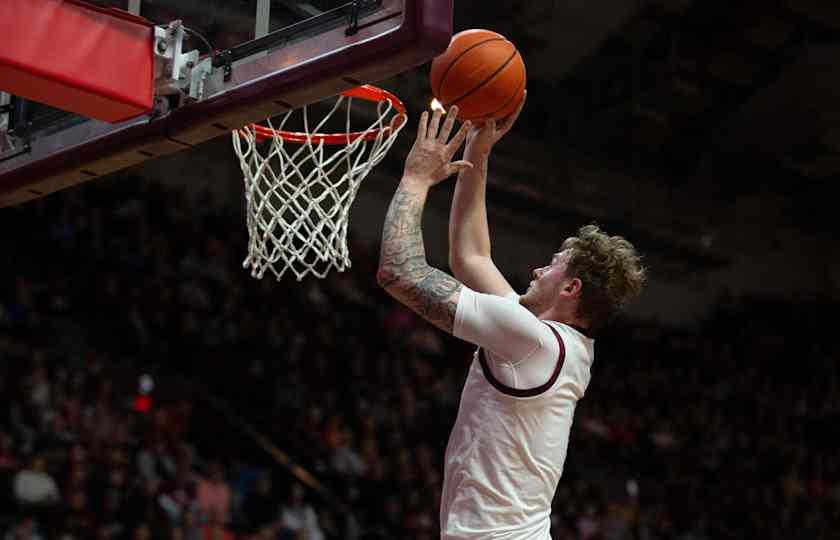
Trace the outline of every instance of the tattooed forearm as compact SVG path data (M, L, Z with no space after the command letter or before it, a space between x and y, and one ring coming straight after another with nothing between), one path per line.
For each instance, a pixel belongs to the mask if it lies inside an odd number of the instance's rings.
M461 283L445 273L428 265L426 258L421 226L422 214L426 196L425 192L416 192L406 189L401 185L394 196L386 216L383 233L378 275L379 282L390 294L424 318L447 332L452 332Z

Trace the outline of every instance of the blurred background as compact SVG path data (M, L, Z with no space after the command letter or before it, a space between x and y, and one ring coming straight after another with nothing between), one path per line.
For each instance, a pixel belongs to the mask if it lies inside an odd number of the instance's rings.
M592 382L579 407L552 517L553 539L836 539L840 525L840 380L832 321L840 290L840 259L835 240L836 183L840 166L840 7L819 1L538 1L515 5L457 0L456 31L483 26L508 36L522 52L528 69L528 102L516 127L496 148L490 164L488 203L496 262L518 289L576 227L593 222L634 242L644 254L651 280L641 298L598 341ZM377 288L374 279L382 221L412 139L412 127L429 101L428 65L378 83L404 99L412 119L392 151L363 184L350 221L352 269L323 280L254 280L240 266L247 252L241 173L227 137L19 207L0 209L0 241L6 254L0 282L0 532L4 539L90 538L107 539L247 538L274 539L436 539L442 458L473 348L421 321ZM446 227L451 182L433 191L423 228L430 261L446 269Z

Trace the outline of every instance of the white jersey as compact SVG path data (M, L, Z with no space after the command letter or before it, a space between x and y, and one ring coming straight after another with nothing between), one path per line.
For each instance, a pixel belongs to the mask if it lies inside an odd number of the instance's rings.
M572 327L552 321L541 321L518 303L518 296L513 294L505 298L479 293L462 286L453 332L458 337L478 345L462 394L457 418L447 445L440 515L442 540L493 539L518 540L549 540L551 503L563 469L575 407L588 386L595 342Z

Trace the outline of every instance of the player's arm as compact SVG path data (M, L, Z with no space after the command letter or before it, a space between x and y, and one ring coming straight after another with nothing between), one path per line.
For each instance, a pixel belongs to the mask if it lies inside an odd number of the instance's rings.
M429 265L426 256L422 232L422 216L429 189L451 175L472 165L465 161L451 162L454 155L465 140L469 124L465 123L451 141L447 143L458 109L453 106L438 134L441 113L436 111L429 122L427 111L422 114L419 122L417 139L406 160L404 175L390 204L384 223L377 281L389 294L427 320L447 332L452 333L454 320L462 284L451 276Z
M422 317L447 332L476 345L484 347L506 359L526 360L540 347L553 339L550 331L532 314L518 303L490 294L477 293L446 273L430 266L426 260L421 228L422 214L429 188L404 177L392 200L385 221L377 280L387 292Z
M513 289L498 269L492 259L485 199L487 169L489 153L470 151L469 146L464 156L476 165L473 170L463 172L459 175L451 207L449 223L449 264L455 276L476 291L503 296L509 294Z
M513 289L495 265L491 256L491 246L486 208L486 185L489 156L493 145L509 131L516 120L524 104L525 96L516 111L507 118L497 127L495 121L488 121L482 128L473 130L468 137L464 158L474 164L474 168L463 170L459 175L451 207L449 226L449 263L456 277L476 291L503 296L509 294Z

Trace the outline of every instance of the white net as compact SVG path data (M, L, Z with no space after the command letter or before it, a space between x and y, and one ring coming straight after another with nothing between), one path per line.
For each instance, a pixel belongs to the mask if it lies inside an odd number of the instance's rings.
M331 269L343 271L351 265L347 243L347 229L350 210L361 183L375 165L382 161L406 122L389 100L377 102L377 119L365 131L353 133L350 126L351 97L339 96L328 114L310 131L306 106L285 114L276 129L269 121L267 126L276 132L267 141L259 142L261 129L250 125L233 133L233 147L240 160L244 178L248 236L248 255L243 264L259 280L268 269L279 281L288 270L300 281L309 273L323 279ZM334 144L328 144L317 134L346 101L346 132L325 137ZM302 114L304 133L290 133L281 131L293 114ZM278 131L290 138L301 142L289 142Z

